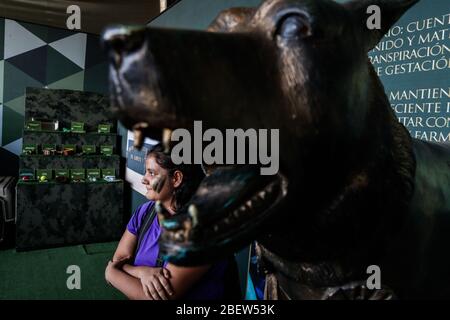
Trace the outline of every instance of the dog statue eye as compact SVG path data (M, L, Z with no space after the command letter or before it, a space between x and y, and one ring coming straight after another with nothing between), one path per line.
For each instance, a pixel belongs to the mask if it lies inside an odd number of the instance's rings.
M288 16L282 20L279 26L277 33L280 36L286 39L290 39L299 38L303 39L312 35L311 28L309 22L305 16L297 14L293 14Z

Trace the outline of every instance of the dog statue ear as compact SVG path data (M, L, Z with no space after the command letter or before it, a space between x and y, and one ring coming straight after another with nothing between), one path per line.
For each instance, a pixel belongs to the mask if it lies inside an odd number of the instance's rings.
M405 12L420 0L353 0L343 4L353 15L358 26L362 30L367 46L367 51L372 50L389 30L400 18ZM381 28L372 30L368 28L367 21L370 17L370 13L367 13L368 8L373 5L379 6L380 10Z
M222 11L211 24L208 29L208 31L217 32L230 32L237 31L241 26L245 25L253 16L257 9L251 8L239 7L237 8L232 8Z

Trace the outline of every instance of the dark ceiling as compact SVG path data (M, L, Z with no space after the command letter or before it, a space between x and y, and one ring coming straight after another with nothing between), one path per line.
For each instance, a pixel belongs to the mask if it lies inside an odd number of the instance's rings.
M106 26L113 24L146 24L160 14L161 6L165 6L169 7L179 1L175 0L87 0L12 0L0 0L0 17L55 27L67 29L66 23L71 14L67 12L67 8L72 5L76 5L80 8L81 24L81 32L100 34Z

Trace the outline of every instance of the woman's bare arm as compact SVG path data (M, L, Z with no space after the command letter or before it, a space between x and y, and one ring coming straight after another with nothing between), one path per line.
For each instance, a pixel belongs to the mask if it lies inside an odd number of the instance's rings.
M135 252L137 244L137 237L133 234L127 230L126 230L123 235L114 254L113 258L113 262L125 260L129 260L121 267L123 271L135 278L140 278L140 267L128 264L133 256Z
M120 261L126 259L130 259L133 257L135 249L136 249L137 241L137 237L133 234L127 230L126 230L123 235L114 254L113 259L113 261Z
M138 266L134 266L130 264L125 264L122 266L122 270L133 277L140 279L141 277L141 268L143 267Z
M121 270L121 266L116 262L109 262L105 272L105 277L108 282L113 286L120 291L130 299L135 300L151 300L151 296L144 293L143 287L139 279L133 277L129 275Z
M173 293L171 288L170 283L167 279L170 275L168 271L160 268L155 268L140 266L134 266L129 264L134 254L137 243L137 237L126 229L115 252L111 264L109 262L105 275L107 281L131 299L142 299L146 298L151 299L166 299ZM147 275L147 281L143 280L143 275ZM136 283L139 285L137 288Z
M141 280L142 268L151 268L149 267L135 267L124 262L118 268L118 264L113 268L107 268L106 276L108 281L115 287L131 299L148 299L143 288L149 287L153 289L153 286L143 286ZM171 299L177 299L183 296L208 270L211 266L189 267L179 267L169 263L166 268L169 272L170 276L170 287L165 286L161 278L151 277L154 281L154 288L166 287ZM114 262L130 260L133 256L137 243L137 237L126 229L112 258Z

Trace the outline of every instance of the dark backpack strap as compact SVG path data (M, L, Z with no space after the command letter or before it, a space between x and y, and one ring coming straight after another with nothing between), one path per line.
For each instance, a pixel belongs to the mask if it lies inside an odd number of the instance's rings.
M164 260L162 258L161 251L158 252L158 257L156 263L156 267L163 267L164 265Z
M135 257L140 247L146 233L147 233L155 218L157 213L154 205L152 206L149 204L146 209L146 213L144 218L138 231L137 238L137 244L135 252ZM157 259L156 263L156 267L163 267L164 263L164 259L163 261L161 254L161 251L159 250Z
M145 235L149 229L153 222L156 215L156 210L154 205L149 204L147 207L145 216L138 230L137 239L137 243L135 253L135 257L141 245L142 240L143 240Z

